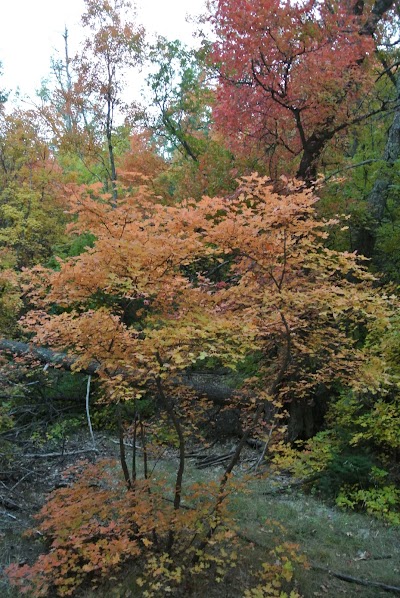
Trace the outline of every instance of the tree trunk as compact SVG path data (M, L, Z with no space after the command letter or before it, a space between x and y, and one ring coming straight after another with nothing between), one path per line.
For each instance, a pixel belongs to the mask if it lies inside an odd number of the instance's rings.
M112 190L113 206L116 207L118 194L117 193L117 184L116 186L117 176L115 161L114 150L112 138L113 126L113 111L114 109L112 95L112 82L109 82L109 88L107 100L107 108L106 131L107 145L109 158L110 172L111 184Z
M330 122L324 131L316 131L307 139L303 143L303 152L299 167L296 176L308 184L313 183L317 177L317 168L321 155L327 144L334 136L338 130Z
M367 200L368 213L369 217L369 226L361 228L358 233L356 244L357 251L367 257L372 257L376 241L378 228L382 222L390 189L392 184L393 179L396 173L394 167L395 162L400 158L400 75L397 75L396 88L396 106L393 121L389 131L383 158L386 163L386 167L378 176L371 191Z
M303 147L303 152L301 160L296 176L310 185L316 179L318 162L319 162L321 155L327 144L338 132L346 128L347 124L335 125L335 118L331 116L329 121L325 123L325 128L321 128L306 138L300 119L300 112L297 110L292 110L295 117ZM388 10L394 5L394 0L376 0L363 25L359 31L360 35L370 36L374 35L380 21ZM364 8L364 3L356 0L352 8L353 14L361 16ZM348 123L349 127L359 121L356 116L354 120L350 119ZM341 102L346 98L346 93L344 93Z

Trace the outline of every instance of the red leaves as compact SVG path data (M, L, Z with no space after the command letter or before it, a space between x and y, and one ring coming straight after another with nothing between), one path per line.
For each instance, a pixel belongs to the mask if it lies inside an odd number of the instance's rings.
M348 3L336 2L334 6L321 2L280 2L276 0L238 1L218 0L216 14L210 18L218 38L214 48L213 60L218 64L221 75L214 115L220 130L228 136L232 145L242 151L257 151L257 143L263 155L266 149L278 149L285 160L285 174L290 163L302 152L304 159L317 160L323 148L339 130L362 117L359 100L371 91L374 80L374 43L373 38L359 33L364 18L349 12Z

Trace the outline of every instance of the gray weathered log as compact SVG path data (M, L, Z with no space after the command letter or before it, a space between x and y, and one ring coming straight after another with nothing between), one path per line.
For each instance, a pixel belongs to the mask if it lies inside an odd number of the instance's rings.
M56 352L51 349L34 345L31 343L26 343L12 339L0 338L0 351L22 357L26 357L44 364L49 364L53 367L60 367L65 370L72 371L77 360L77 357L67 355L66 353ZM99 363L93 362L79 371L88 375L95 375L100 367Z
M217 373L209 372L188 372L182 375L181 379L177 383L183 384L192 388L200 394L204 394L211 400L219 404L224 404L232 396L233 390L233 382L227 371L222 371ZM0 338L0 350L8 354L23 357L69 371L73 371L78 358L70 355L47 348L38 346L31 343L26 343L12 339ZM79 366L79 373L90 375L96 375L102 364L93 361L84 367Z
M65 452L37 453L27 453L23 456L30 459L44 459L63 458L73 456L90 452L99 452L97 448L89 448L80 450Z
M186 385L196 390L199 394L203 394L213 401L218 404L223 404L231 398L234 390L234 381L231 374L226 371L208 372L194 372L190 371L182 375L182 382Z

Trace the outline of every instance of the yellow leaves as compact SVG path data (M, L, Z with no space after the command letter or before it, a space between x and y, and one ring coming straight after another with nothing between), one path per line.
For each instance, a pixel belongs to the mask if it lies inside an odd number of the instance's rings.
M283 566L282 571L282 577L288 582L292 581L293 576L293 572L294 572L292 563L290 561L286 561Z
M12 270L6 269L2 270L0 262L0 334L10 334L16 325L16 318L22 306L22 302L20 296L20 290L16 273Z

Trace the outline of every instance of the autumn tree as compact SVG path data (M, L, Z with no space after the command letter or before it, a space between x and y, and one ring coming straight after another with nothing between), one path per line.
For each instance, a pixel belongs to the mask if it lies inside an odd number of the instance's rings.
M143 44L143 29L126 20L134 14L131 4L123 0L114 0L110 2L102 0L86 0L86 11L82 17L82 23L89 33L76 63L77 75L77 86L75 90L78 102L82 102L82 108L90 120L89 130L97 127L100 123L100 130L107 148L108 161L106 166L107 178L111 182L114 201L116 200L116 171L113 138L115 131L115 122L118 110L122 115L127 108L122 93L125 87L126 72L140 63Z
M279 160L290 161L297 170L297 176L308 181L315 179L320 156L330 142L342 132L380 111L394 105L387 97L373 106L369 103L376 76L376 50L382 30L380 26L383 21L392 18L391 10L394 2L378 0L375 4L355 2L317 3L313 2L295 3L259 0L255 3L245 0L233 3L228 0L214 2L210 19L217 37L214 47L213 60L220 74L218 97L214 113L219 127L229 135L233 147L254 151L254 146L271 161L271 175L280 170Z
M157 413L155 425L170 425L177 448L178 462L170 506L158 503L159 492L145 473L144 486L135 465L129 468L121 436L121 465L134 507L120 543L109 545L120 556L103 558L104 534L114 533L108 525L95 534L90 526L110 515L95 514L89 528L85 525L82 533L90 536L71 545L55 516L45 526L56 543L48 559L33 568L12 569L16 583L24 583L24 579L69 588L68 565L81 571L100 572L111 562L142 554L147 560L148 579L142 583L180 583L183 574L201 571L197 563L215 557L214 547L223 537L229 520L225 509L233 470L250 435L264 443L264 453L284 438L283 418L292 400L316 400L315 390L322 385L327 389L339 384L357 391L367 389L378 391L386 381L384 366L379 375L370 376L370 355L361 351L359 331L385 329L397 305L396 299L381 295L356 255L327 249L324 244L329 228L337 225L337 221L319 221L315 214L315 197L307 190L287 181L284 193L276 194L268 180L253 176L241 180L239 193L229 198L207 198L171 206L163 205L143 186L114 205L112 196L101 194L93 187L76 195L74 232L91 231L96 237L94 248L61 264L59 272L35 268L24 291L37 306L24 320L25 328L35 333L34 342L56 348L69 347L75 356L74 367L83 370L94 363L109 401L138 403L145 397L152 398ZM207 358L234 371L250 355L258 355L257 374L246 381L238 394L232 397L230 405L240 408L244 431L217 485L193 488L185 486L186 446L193 434L200 440L198 425L207 406L185 387L185 373ZM201 500L192 514L182 510L182 499L195 500L193 493ZM227 274L222 281L215 273L223 266ZM83 511L73 498L74 516ZM156 553L151 556L138 548L143 545ZM174 578L175 562L183 573ZM84 476L79 483L91 486Z
M140 132L136 131L132 132L129 138L129 150L123 153L117 162L117 166L118 178L123 184L128 186L145 184L151 188L155 195L169 197L166 187L165 175L168 165L162 156L158 153L156 144L152 137L151 131L145 130Z
M205 194L211 195L233 191L236 185L235 178L239 175L256 170L254 162L250 165L245 159L237 159L226 145L223 135L217 132L213 125L212 110L215 100L215 77L206 60L206 52L204 48L195 50L185 47L179 40L169 41L164 38L158 38L157 42L150 48L147 57L150 73L147 79L144 94L147 105L137 123L151 133L157 149L170 166L164 177L165 185L172 197L179 200L189 196L199 199Z
M62 185L64 181L61 171L50 151L37 123L32 120L29 113L15 112L1 118L0 144L0 244L5 262L19 269L42 262L50 257L54 243L62 237L65 224L62 201Z
M74 108L72 103L73 87L74 83L73 78L74 74L70 47L69 46L69 32L66 26L62 35L64 45L62 57L58 55L51 57L51 76L54 77L56 83L53 89L48 80L43 80L40 90L37 93L38 97L41 102L39 109L50 128L55 138L59 143L64 133L71 133L76 126L80 116Z
M115 201L117 197L117 179L116 156L121 153L118 147L122 139L124 149L129 147L127 131L124 126L124 119L131 116L132 108L124 95L130 75L134 79L136 68L141 64L144 45L144 29L131 21L136 12L128 0L85 0L85 12L82 16L82 23L87 36L76 54L72 56L68 41L68 30L64 31L64 52L62 58L53 59L52 68L55 79L54 91L51 85L43 88L41 94L42 105L37 107L50 129L56 147L60 148L66 167L69 160L76 161L77 156L91 177L87 182L99 179L112 193Z
M23 268L47 261L51 256L55 244L64 238L65 218L63 200L63 184L65 180L41 133L40 129L27 113L16 111L10 114L0 114L0 298L1 308L0 327L4 333L10 334L15 328L19 311L22 306L17 274Z

